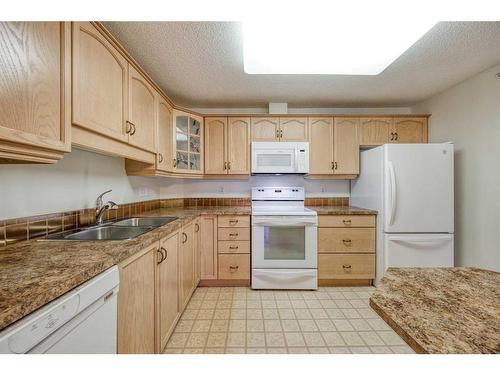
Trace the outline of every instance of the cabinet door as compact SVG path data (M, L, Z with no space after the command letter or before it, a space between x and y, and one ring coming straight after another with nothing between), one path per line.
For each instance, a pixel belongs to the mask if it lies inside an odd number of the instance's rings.
M126 131L126 121L127 85L128 81L127 70L128 62L90 22L73 22L73 29L73 111L72 123L95 132L121 141L128 142L128 135Z
M421 118L395 117L390 136L390 143L427 143L427 118Z
M194 288L195 281L194 268L194 223L190 223L182 228L180 240L181 242L179 256L179 267L180 273L179 277L180 281L180 288L179 299L180 309L183 310L189 300L191 293Z
M195 283L195 287L197 287L200 281L201 271L201 240L202 242L201 235L201 225L200 227L201 222L200 218L195 220L194 227L194 265Z
M251 137L252 141L279 141L279 119L270 117L251 117Z
M118 353L154 353L155 347L155 271L157 256L158 244L156 244L149 249L138 256L129 259L120 265L120 283L118 297Z
M205 120L205 174L227 174L227 162L225 149L226 137L227 117L216 117L212 118L208 117Z
M335 117L334 122L334 174L359 174L359 145L358 136L359 118Z
M46 161L41 153L38 161L33 146L56 151L70 151L70 91L71 80L70 71L71 47L70 40L71 34L70 23L58 22L0 22L0 157L9 157L12 150L12 159L29 161L56 162L63 154L48 156ZM14 143L4 147L3 141ZM23 150L28 154L23 156Z
M203 133L204 129L203 122L203 118L181 111L174 111L174 168L176 172L199 174L203 173Z
M329 117L310 117L309 122L310 148L310 169L309 174L333 174L333 118Z
M152 87L146 80L133 66L129 64L129 88L128 107L129 111L128 116L128 122L130 127L129 132L129 143L142 149L156 153L155 137L156 117L156 95L155 91Z
M295 118L279 118L280 126L280 141L285 141L304 142L308 140L308 126L306 117L299 117Z
M379 117L375 118L360 118L360 128L359 132L360 140L360 146L375 146L382 145L389 142L389 129L392 129L393 123L393 119L390 117Z
M160 242L162 254L159 254L156 279L156 318L157 340L157 347L156 352L162 352L167 344L168 339L172 332L179 312L178 299L178 256L179 234L180 233L176 232Z
M172 164L173 154L172 150L173 140L172 119L173 121L171 107L163 97L159 96L158 107L158 146L157 165L157 169L162 170L167 172L172 170Z
M207 215L205 216L201 216L201 221L200 226L202 242L200 252L200 262L201 266L200 273L201 280L217 279L217 216L213 215Z
M250 118L246 117L229 117L227 125L227 150L228 172L230 174L250 174Z

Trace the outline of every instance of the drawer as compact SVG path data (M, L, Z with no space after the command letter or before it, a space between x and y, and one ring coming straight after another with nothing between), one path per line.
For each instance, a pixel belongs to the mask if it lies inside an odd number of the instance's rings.
M218 241L218 253L221 254L249 254L250 252L250 241Z
M375 255L371 254L318 254L318 279L373 279L375 276Z
M250 216L244 215L222 215L218 216L218 227L227 227L231 228L235 227L236 228L240 227L245 228L250 227Z
M318 228L318 253L334 253L338 252L345 253L357 253L362 252L367 253L371 253L375 252L375 228Z
M236 279L245 280L250 278L250 254L222 254L218 256L218 280Z
M218 228L218 240L221 241L234 241L238 240L243 241L249 241L250 239L250 228Z
M318 227L375 227L375 215L318 215Z

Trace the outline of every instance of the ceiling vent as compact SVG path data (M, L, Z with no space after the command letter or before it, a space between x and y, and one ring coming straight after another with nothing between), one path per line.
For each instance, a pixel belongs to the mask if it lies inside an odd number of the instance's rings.
M270 101L269 106L269 114L287 114L288 112L288 108L287 103L271 103Z

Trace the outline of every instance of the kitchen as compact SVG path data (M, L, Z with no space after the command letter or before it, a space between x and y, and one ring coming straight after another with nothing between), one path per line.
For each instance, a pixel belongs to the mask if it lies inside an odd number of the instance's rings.
M360 71L322 72L337 67L308 61L306 70L294 75L246 58L265 44L277 46L269 34L253 33L266 23L212 22L130 22L116 21L6 22L0 22L1 97L0 102L0 353L68 353L166 354L166 360L179 354L279 354L315 354L500 353L498 225L497 166L498 113L500 58L491 47L500 43L499 22L432 22L382 67L359 66ZM477 59L449 67L467 48ZM450 68L448 74L429 74L443 64ZM463 47L466 39L482 40ZM375 88L386 84L394 93ZM438 47L445 40L449 48Z

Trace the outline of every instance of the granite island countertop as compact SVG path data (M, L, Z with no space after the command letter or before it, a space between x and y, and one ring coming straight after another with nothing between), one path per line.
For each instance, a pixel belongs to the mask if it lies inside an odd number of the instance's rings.
M117 264L185 225L201 214L224 215L249 215L251 211L250 206L213 206L211 207L195 207L164 208L147 212L136 216L178 216L177 220L132 239L128 240L98 241L41 241L33 240L21 242L0 249L0 330L4 328L109 268Z
M318 215L376 215L378 211L351 206L307 206L307 208L311 209L317 212Z
M458 268L389 268L370 300L370 306L418 353L500 353L500 273L474 268L456 267Z

